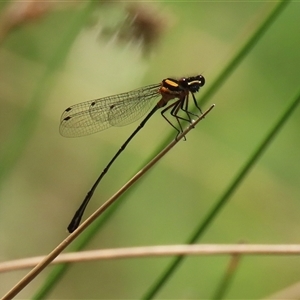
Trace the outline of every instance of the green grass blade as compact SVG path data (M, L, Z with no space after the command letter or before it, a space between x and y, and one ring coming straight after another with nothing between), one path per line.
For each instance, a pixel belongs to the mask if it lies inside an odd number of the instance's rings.
M258 25L251 36L249 36L243 45L242 45L228 62L224 69L219 74L215 80L211 85L210 88L205 90L201 99L201 103L203 104L207 102L223 84L246 56L253 48L263 37L264 35L277 18L278 18L288 4L289 4L290 0L284 1L279 2L271 12L267 11L263 12L258 21Z
M230 197L266 149L274 137L279 131L298 104L300 99L300 94L291 104L276 123L264 140L258 147L248 160L245 165L237 175L229 187L217 202L210 212L187 241L188 244L195 243L204 232L224 206L228 201ZM239 64L253 48L256 44L263 36L266 31L273 23L290 1L282 1L276 5L274 9L267 15L263 16L262 20L253 33L236 53L210 87L202 97L201 103L207 102L212 95L218 90L228 77L236 68ZM184 256L179 256L173 261L157 281L152 286L142 299L152 299L163 286L183 260Z

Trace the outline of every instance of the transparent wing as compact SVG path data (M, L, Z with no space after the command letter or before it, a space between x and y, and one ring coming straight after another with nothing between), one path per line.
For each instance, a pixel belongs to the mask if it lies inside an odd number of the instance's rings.
M110 110L108 114L108 120L111 126L122 126L127 125L137 120L145 114L153 104L151 100L156 98L160 95L159 90L160 84L155 84L139 89L133 91L125 94L121 94L119 100Z
M138 119L147 112L153 103L150 101L160 95L159 90L160 84L154 84L125 93L88 101L74 105L66 109L61 116L60 127L60 134L66 137L77 137L91 134L108 128L111 126L124 126Z

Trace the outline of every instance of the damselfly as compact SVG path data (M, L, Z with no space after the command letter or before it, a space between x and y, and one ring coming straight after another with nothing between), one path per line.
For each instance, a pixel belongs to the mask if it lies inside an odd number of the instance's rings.
M60 125L60 134L66 137L78 137L94 133L108 128L111 126L121 126L126 125L136 120L146 113L152 103L152 99L160 97L161 98L136 129L123 144L104 169L88 193L68 226L68 231L73 232L79 225L85 209L98 185L113 163L116 159L124 150L133 137L138 133L153 114L160 108L165 107L161 112L161 114L169 124L177 130L177 137L179 133L183 131L180 120L192 123L192 117L197 115L191 112L189 108L189 95L191 95L194 103L199 112L202 114L200 107L198 105L194 94L205 84L205 78L201 75L177 79L165 78L161 83L151 85L128 92L80 103L67 108L62 115ZM170 111L170 115L177 121L175 126L165 115L166 111ZM175 99L175 101L168 105L169 101Z

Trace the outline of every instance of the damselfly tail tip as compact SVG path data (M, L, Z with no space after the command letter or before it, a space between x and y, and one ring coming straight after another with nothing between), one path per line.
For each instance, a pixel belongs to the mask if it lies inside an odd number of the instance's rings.
M73 218L69 225L68 225L67 229L69 233L71 233L75 231L78 227L80 223L81 219L82 218L77 219L79 218Z

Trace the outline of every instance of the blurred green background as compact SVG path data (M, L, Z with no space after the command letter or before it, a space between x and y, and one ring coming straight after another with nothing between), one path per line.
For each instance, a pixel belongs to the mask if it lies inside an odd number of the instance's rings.
M139 8L133 3L96 4L82 3L49 4L41 7L36 2L24 8L24 3L1 2L0 87L0 160L1 164L0 191L0 255L1 261L46 254L67 236L66 227L81 201L105 165L140 122L77 139L66 139L59 135L58 129L61 113L70 105L92 99L127 91L160 81L167 77L179 77L200 74L206 77L206 84L197 96L198 100L266 14L276 6L275 2L221 2L184 2L140 3ZM300 87L300 38L299 31L300 3L290 2L266 33L213 96L202 107L204 111L213 102L217 106L205 120L189 133L186 142L181 142L153 169L128 192L121 205L86 249L90 249L185 243L197 226L210 210L298 92ZM280 244L299 243L300 188L299 109L297 109L246 179L202 237L199 243L249 243ZM48 296L53 299L137 299L143 296L171 262L172 258L150 258L74 264ZM225 296L226 299L255 299L265 297L300 281L300 261L298 257L286 256L249 256L242 258L232 283ZM99 186L85 214L85 218L116 191L168 141L174 137L175 131L156 113L119 158ZM158 299L207 299L213 297L231 257L188 257L157 295ZM0 274L0 291L1 295L13 286L27 271ZM16 298L23 299L31 297L45 280L51 269L47 268ZM150 25L138 28L145 40L138 39L130 27L135 20L132 11L140 11ZM18 12L23 12L23 19L19 19Z

